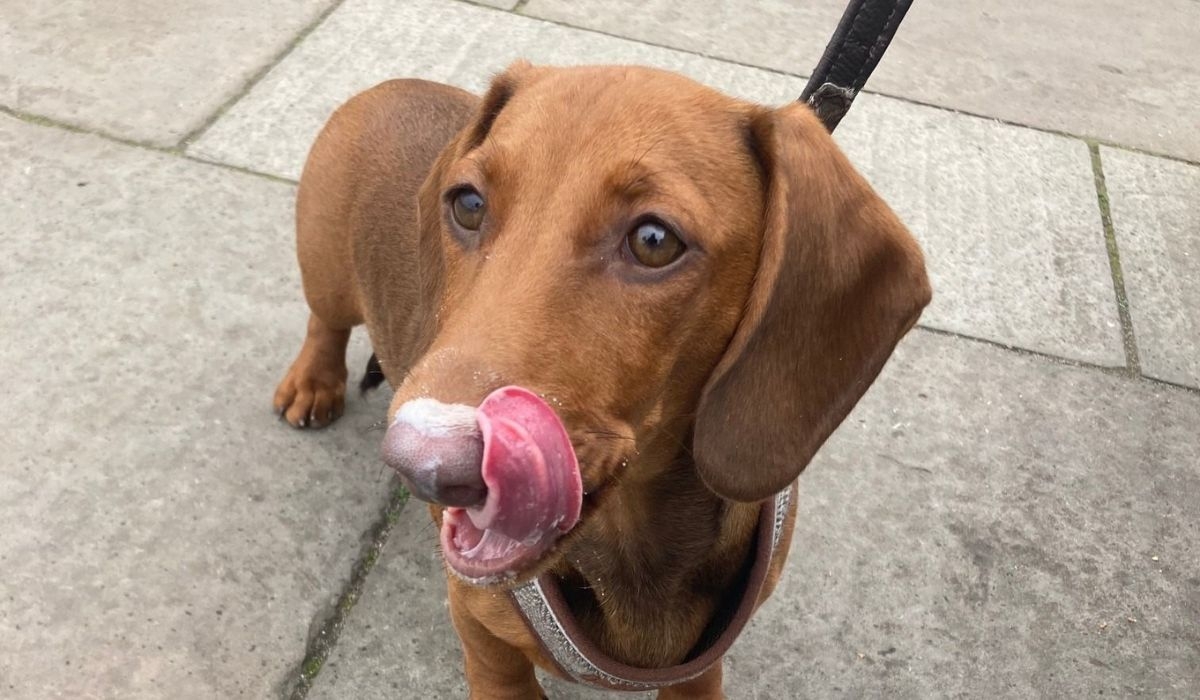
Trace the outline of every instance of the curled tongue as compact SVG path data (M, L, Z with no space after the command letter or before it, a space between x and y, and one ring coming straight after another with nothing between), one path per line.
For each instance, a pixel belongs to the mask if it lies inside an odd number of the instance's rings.
M482 477L487 487L487 496L483 505L467 509L467 515L474 526L531 545L553 534L570 530L579 518L582 501L581 479L577 460L565 429L555 412L535 394L523 388L511 386L494 391L479 405L476 416L483 438Z

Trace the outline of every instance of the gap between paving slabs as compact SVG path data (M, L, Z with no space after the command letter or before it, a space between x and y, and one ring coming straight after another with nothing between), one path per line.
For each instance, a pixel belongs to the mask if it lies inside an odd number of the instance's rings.
M193 142L199 138L233 106L243 98L276 66L290 55L293 50L343 4L346 0L335 0L311 22L300 30L278 53L267 61L237 90L194 129L182 137L170 151L182 154Z
M390 496L379 517L364 535L361 553L353 567L351 576L333 608L318 614L309 630L316 629L307 642L305 655L294 675L294 683L284 687L281 696L287 700L303 700L311 689L325 662L337 644L346 619L361 594L367 578L375 566L394 525L409 500L410 492L393 476L393 487Z
M1128 370L1131 374L1140 375L1141 371L1134 331L1112 218L1110 202L1098 142L1088 141L1088 145L1096 188L1098 205L1107 248L1114 288Z
M99 129L57 120L44 115L28 112L0 104L0 113L32 124L59 128L75 133L88 134L130 146L183 157L187 159L291 184L296 184L294 180L233 165L191 156L185 152L194 141L202 136L234 105L246 96L266 75L291 54L293 50L346 1L335 0L302 29L276 54L268 60L195 128L181 137L173 146L166 146L124 137Z
M298 181L289 178L236 165L208 159L187 153L182 150L185 146L163 147L149 143L132 140L104 132L58 121L41 115L21 111L0 105L0 113L20 121L38 126L59 129L73 133L92 136L125 146L181 158L185 160L212 166L293 186L298 185Z

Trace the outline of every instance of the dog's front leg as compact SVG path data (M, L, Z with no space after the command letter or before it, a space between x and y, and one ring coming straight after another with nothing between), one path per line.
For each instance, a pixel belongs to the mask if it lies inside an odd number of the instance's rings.
M449 583L449 598L451 618L462 644L466 677L471 700L536 700L547 698L535 676L533 664L520 650L497 637L484 626L469 609L464 592L458 588L463 585L451 576Z
M724 700L725 696L722 689L723 672L722 667L724 661L718 661L711 667L699 676L689 681L661 689L657 695L658 700Z

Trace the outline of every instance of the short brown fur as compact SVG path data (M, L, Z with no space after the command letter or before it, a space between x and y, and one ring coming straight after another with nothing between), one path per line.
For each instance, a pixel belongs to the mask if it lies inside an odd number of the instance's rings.
M422 81L390 81L355 97L334 114L312 149L300 186L297 205L299 258L311 314L305 345L276 393L275 406L293 426L326 425L342 412L349 329L363 322L395 395L388 417L406 400L423 396L474 405L499 385L520 384L544 393L568 428L581 465L586 495L582 520L530 576L548 571L558 576L585 631L611 657L635 666L660 667L680 662L692 651L748 560L762 499L792 482L869 385L931 297L920 251L904 227L852 168L806 106L772 110L730 98L672 73L633 67L550 69L516 63L481 101L463 91ZM532 664L554 672L507 597L448 576L451 618L462 642L472 698L526 698L540 695ZM689 248L685 256L663 270L641 269L622 247L625 233L649 212L678 228ZM476 187L488 202L485 223L477 236L456 229L447 212L448 193L465 184ZM722 697L720 662L698 679L660 692L660 697ZM776 558L760 601L770 595L784 564Z

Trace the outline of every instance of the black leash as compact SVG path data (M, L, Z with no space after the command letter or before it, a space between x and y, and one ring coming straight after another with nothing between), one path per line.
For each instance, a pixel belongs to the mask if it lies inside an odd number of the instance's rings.
M811 106L830 132L834 130L879 62L913 0L850 0L846 10L800 98Z

